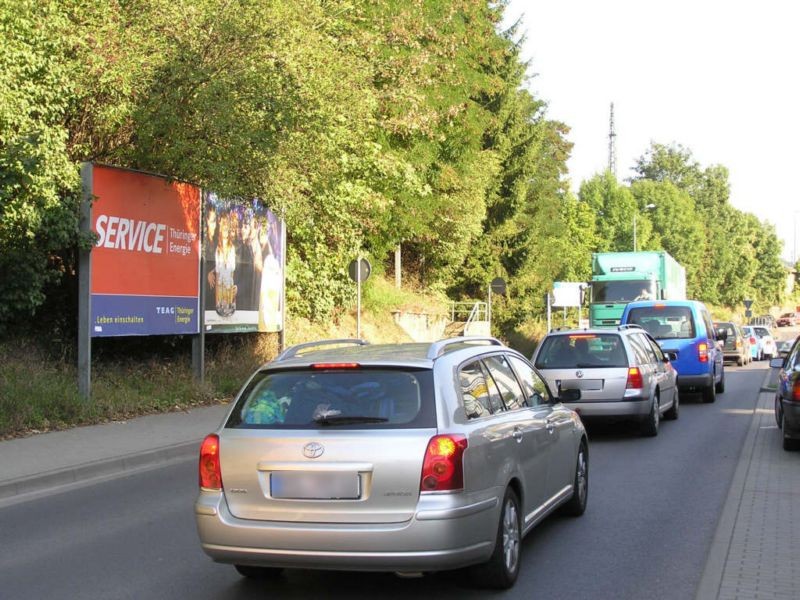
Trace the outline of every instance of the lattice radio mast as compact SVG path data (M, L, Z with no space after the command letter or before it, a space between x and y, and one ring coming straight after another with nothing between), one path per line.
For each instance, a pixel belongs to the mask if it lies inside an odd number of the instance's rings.
M608 166L609 170L614 176L616 179L616 148L615 141L616 135L614 123L614 104L613 101L610 105L609 133L608 152Z

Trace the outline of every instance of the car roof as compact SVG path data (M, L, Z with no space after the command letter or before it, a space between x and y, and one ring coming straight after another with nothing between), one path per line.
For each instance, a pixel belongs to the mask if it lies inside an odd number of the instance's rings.
M492 351L509 351L517 353L494 338L466 337L444 339L429 343L412 343L370 344L361 340L324 340L297 345L287 349L273 361L262 365L261 369L301 368L317 363L335 363L356 362L361 365L378 366L402 366L416 368L431 368L436 360L444 356L462 358L466 358Z
M624 310L641 307L651 307L657 305L684 307L696 307L694 308L705 307L702 302L695 300L643 300L641 301L634 301L627 304Z

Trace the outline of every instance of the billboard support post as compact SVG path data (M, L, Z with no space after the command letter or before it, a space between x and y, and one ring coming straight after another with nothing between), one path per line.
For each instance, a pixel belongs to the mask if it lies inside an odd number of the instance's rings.
M286 219L285 209L281 209L281 222L282 222L280 243L281 253L281 269L283 281L281 288L280 306L281 324L279 335L279 340L280 352L284 351L286 347L286 282L286 248L287 244Z
M192 336L192 367L195 380L201 384L204 383L205 333L205 304L206 300L205 279L205 261L206 227L204 193L202 189L200 191L200 229L199 258L198 291L199 302L198 307L198 333Z
M78 278L79 286L78 329L78 390L81 397L86 400L90 400L91 392L91 284L91 249L80 248L79 253ZM84 163L81 167L82 195L79 222L79 230L81 234L91 233L91 208L93 185L93 168L91 163Z

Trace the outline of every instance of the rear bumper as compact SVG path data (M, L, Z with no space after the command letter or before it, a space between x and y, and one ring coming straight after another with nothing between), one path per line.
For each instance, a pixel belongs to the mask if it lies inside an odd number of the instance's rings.
M644 417L649 414L651 406L650 399L638 397L619 401L606 401L565 403L565 406L577 412L582 418L591 419L616 418L627 417Z
M497 496L457 506L454 496L446 495L431 498L432 502L408 521L397 523L308 523L265 521L238 519L231 514L221 493L201 491L195 504L196 523L203 551L217 562L258 566L367 571L428 571L452 569L487 561L494 548L501 506Z
M678 375L677 382L680 389L701 388L707 388L714 383L712 373L705 373L698 375Z

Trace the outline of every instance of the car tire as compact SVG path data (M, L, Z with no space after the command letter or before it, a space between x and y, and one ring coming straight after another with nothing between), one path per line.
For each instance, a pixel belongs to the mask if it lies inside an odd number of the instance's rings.
M521 531L520 505L516 494L511 488L507 488L504 497L498 526L495 547L490 559L486 562L469 570L472 583L478 587L494 589L508 589L513 586L519 573L522 536Z
M742 357L738 357L740 358L737 358L737 365L741 367L742 366L744 366L744 360Z
M719 384L712 383L707 387L703 389L702 394L702 398L704 403L715 403L717 390L721 387L724 389L724 382L721 380Z
M774 402L774 410L776 423L779 429L782 429L782 414L780 402L780 398L779 394L776 394Z
M588 480L589 476L588 465L588 453L585 443L581 441L576 462L576 470L573 485L573 494L569 501L564 504L561 509L562 514L569 516L576 517L583 515L586 509L588 497Z
M658 435L660 420L660 405L659 396L656 394L651 404L651 408L650 412L642 423L640 430L641 434L646 437L654 437Z
M244 577L251 579L263 580L274 579L280 577L284 570L283 568L273 567L261 567L238 564L234 566L237 572Z
M780 428L783 432L783 449L786 451L795 451L800 450L800 439L792 438L787 435L785 424L785 417L782 413L781 418L781 424Z
M724 370L721 376L720 381L713 385L715 392L721 394L725 392L725 375ZM716 398L707 401L709 402L714 402Z
M673 403L672 407L663 414L665 420L677 420L679 417L680 408L679 391L677 387L676 387L674 392Z

